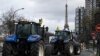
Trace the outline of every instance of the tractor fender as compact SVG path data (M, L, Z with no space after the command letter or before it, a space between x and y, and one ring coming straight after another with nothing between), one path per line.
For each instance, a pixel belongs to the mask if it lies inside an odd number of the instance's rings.
M16 42L17 40L16 35L15 34L12 34L7 36L4 38L5 43L6 42Z
M27 39L28 42L37 42L41 40L41 39L40 35L30 35Z

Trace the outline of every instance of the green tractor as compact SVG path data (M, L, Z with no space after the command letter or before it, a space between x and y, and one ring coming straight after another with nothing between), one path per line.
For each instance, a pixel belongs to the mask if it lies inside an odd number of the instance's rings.
M3 47L2 56L44 56L44 37L45 31L44 27L41 27L41 24L33 22L22 21L18 21L20 22L16 23L15 29L15 33L13 34L11 34L7 36L5 36L4 41Z

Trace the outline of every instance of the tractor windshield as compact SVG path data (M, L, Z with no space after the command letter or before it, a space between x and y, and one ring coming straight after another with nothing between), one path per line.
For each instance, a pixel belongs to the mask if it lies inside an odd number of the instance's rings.
M68 39L70 35L67 31L56 31L55 36L56 34L57 39L58 38Z
M31 34L31 24L18 24L16 27L16 33L21 36L29 36L27 35Z

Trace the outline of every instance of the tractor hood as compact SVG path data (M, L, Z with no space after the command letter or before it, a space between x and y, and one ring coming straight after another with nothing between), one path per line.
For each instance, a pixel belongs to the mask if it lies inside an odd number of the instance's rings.
M40 40L41 40L41 39L40 35L29 35L26 40L28 41L26 42L36 42ZM18 39L16 35L17 34L13 34L6 36L4 39L4 41L9 42L17 42L17 38Z
M7 35L4 39L4 41L9 42L16 42L17 40L16 35L14 34L10 34L12 35Z
M41 39L40 35L30 35L27 40L29 42L36 42L40 40L41 40Z

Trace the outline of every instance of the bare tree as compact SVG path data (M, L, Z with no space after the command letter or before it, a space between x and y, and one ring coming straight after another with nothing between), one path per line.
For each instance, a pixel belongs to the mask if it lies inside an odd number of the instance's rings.
M4 13L3 13L1 18L0 19L5 27L4 29L11 34L12 33L14 33L14 30L15 24L14 24L17 20L18 22L21 18L25 18L21 16L18 16L17 12L16 14L15 11L12 7L11 9Z

